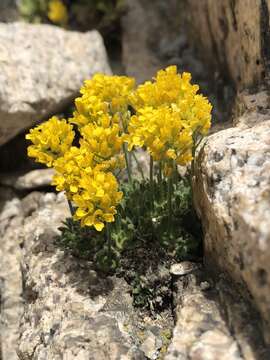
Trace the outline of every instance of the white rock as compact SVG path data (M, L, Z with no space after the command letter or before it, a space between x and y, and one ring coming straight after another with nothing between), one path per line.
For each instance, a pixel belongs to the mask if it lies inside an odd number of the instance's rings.
M0 145L6 142L21 131L47 118L52 114L62 110L78 93L83 81L97 72L110 73L105 49L102 38L97 31L82 33L71 31L67 31L51 25L33 25L22 23L12 23L8 24L0 23Z

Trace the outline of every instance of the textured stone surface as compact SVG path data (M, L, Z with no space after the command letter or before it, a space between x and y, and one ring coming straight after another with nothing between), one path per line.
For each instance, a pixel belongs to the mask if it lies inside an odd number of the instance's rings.
M19 13L17 7L16 0L1 0L0 5L0 21L3 22L7 22L14 21L18 20L19 16Z
M22 285L22 280L20 267L21 255L20 245L22 240L21 233L23 218L23 213L20 200L9 190L5 188L0 188L0 276L0 348L1 360L17 360L16 349L19 336L19 324L20 318L23 312Z
M54 173L54 169L38 169L22 174L6 174L0 175L0 184L14 188L17 190L32 190L38 188L46 187L50 186Z
M175 293L174 300L176 307L176 325L174 329L172 341L168 349L168 353L165 357L166 360L184 360L188 359L193 360L202 360L215 359L224 360L228 359L233 360L239 360L243 359L239 350L238 344L232 336L223 318L219 308L215 292L213 288L205 291L201 289L200 284L204 279L200 270L194 270L194 272L178 278L175 282Z
M196 43L205 59L209 63L226 72L229 77L234 81L237 87L242 88L256 85L260 83L269 72L269 18L270 0L257 1L251 0L225 0L221 1L209 0L185 0L185 17L189 19L189 27L192 34L191 39Z
M270 351L264 346L260 330L257 326L257 314L247 301L241 297L237 291L226 278L220 276L217 282L213 282L203 267L194 263L194 270L186 274L173 278L174 294L173 298L175 310L176 325L175 326L171 343L165 356L166 360L228 360L253 360L260 359L267 360L270 355Z
M58 233L57 228L61 225L61 221L68 215L68 207L63 194L47 194L40 197L38 210L31 216L25 219L23 228L24 244L23 270L25 307L21 325L21 335L18 352L20 360L37 359L56 360L61 358L82 360L97 359L141 359L141 353L132 342L130 334L127 330L131 327L132 302L129 292L129 288L124 280L99 276L91 267L90 263L73 257L55 246L55 237Z
M247 287L263 319L265 340L270 343L270 304L269 300L270 288L270 150L270 119L266 108L263 114L252 111L242 115L237 127L224 130L210 136L207 140L206 144L201 150L196 168L197 182L194 187L195 203L199 215L202 220L205 234L204 246L205 254L205 260L208 266L225 270L237 282ZM255 120L257 116L257 124Z
M175 55L178 56L178 50L181 45L178 40L179 34L179 25L180 11L179 2L175 0L149 2L141 0L126 0L127 11L122 18L123 40L122 38L123 54L123 64L128 75L133 76L140 82L150 78L161 68L162 68L168 59L163 58L164 53L172 59Z
M84 33L69 31L50 25L33 25L21 23L2 24L0 26L0 145L6 142L24 129L63 109L77 94L84 80L90 77L96 72L110 72L103 41L99 33L95 31Z

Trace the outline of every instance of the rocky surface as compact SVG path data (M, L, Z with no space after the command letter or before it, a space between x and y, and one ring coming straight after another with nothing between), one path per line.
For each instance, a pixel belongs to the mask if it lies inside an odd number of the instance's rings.
M208 267L220 269L227 272L236 282L247 288L262 317L265 340L270 344L270 304L269 300L270 286L270 194L270 114L268 108L262 108L257 112L256 99L253 94L253 101L249 102L250 98L246 98L245 107L250 108L235 120L238 126L221 131L210 136L201 150L196 169L197 181L194 187L197 212L202 220L205 234L204 246L205 260ZM257 98L257 103L261 103L265 95L261 99Z
M24 250L23 261L24 294L25 307L21 325L21 337L19 341L18 352L20 360L37 359L55 360L59 358L72 359L139 359L141 352L133 345L129 331L131 324L132 306L127 284L123 281L108 277L101 277L91 268L91 264L74 258L70 255L66 254L55 245L55 237L58 233L57 228L61 225L61 221L68 215L68 207L63 194L56 195L52 194L41 195L38 201L39 207L31 216L25 219L23 229Z
M15 21L19 19L19 14L16 0L1 0L0 5L0 22L6 22Z
M190 41L197 45L201 54L211 68L222 72L233 80L238 89L255 86L261 83L265 77L269 77L269 66L270 56L268 47L269 39L269 20L270 0L257 1L249 0L227 0L221 1L203 0L199 1L195 0L185 0L185 6L184 19L188 19L190 35L191 33Z
M16 196L10 189L0 187L0 272L0 348L1 360L17 360L16 349L18 343L19 333L19 322L23 312L22 286L21 265L21 251L20 246L22 242L21 238L23 219L24 218L20 200Z
M173 277L174 290L174 305L176 322L171 343L164 360L184 359L195 360L217 360L268 359L270 355L270 351L265 348L260 332L256 322L256 311L248 305L246 300L241 297L236 289L231 286L227 279L221 276L214 282L201 265L197 263L184 262L176 265L182 270L185 269Z
M139 83L150 78L169 61L164 59L164 54L171 59L176 55L181 44L181 38L179 44L179 25L180 11L179 2L175 0L148 2L141 0L126 0L126 10L125 14L122 18L122 27L123 37L122 41L123 53L123 63L126 71L129 76L134 76Z
M1 306L0 317L1 331L0 348L2 352L2 360L19 360L95 359L192 359L196 360L223 359L229 354L231 359L258 359L267 360L270 355L264 345L258 324L258 314L237 292L226 279L219 277L215 282L205 271L200 263L184 262L172 265L171 270L173 293L171 307L176 321L170 345L171 327L160 327L161 319L165 314L158 314L156 318L137 311L133 306L130 286L122 277L106 276L96 271L91 262L76 257L60 248L56 240L61 222L69 215L66 200L63 194L32 192L20 200L10 188L0 188L1 200L0 228L2 240L0 244L0 280Z
M0 174L0 185L8 186L20 191L25 190L32 190L41 188L45 188L51 185L52 180L54 173L54 169L35 169L37 170L32 170L26 173L16 173L14 174L10 173L4 174Z
M107 57L102 38L97 31L82 33L71 31L67 31L51 25L33 25L21 23L2 24L0 26L0 138L0 146L24 129L62 110L77 94L84 80L90 77L97 72L110 73Z

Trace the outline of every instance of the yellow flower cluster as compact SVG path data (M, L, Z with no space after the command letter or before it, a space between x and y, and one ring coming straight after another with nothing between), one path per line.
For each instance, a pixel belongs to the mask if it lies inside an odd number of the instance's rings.
M192 133L186 123L179 118L179 114L174 110L168 106L163 106L156 109L150 107L146 107L139 110L136 116L132 116L129 126L130 137L129 144L129 149L131 150L133 146L146 147L155 161L170 159L176 160L177 164L184 165L192 160L192 148L193 144Z
M79 148L74 146L63 156L55 161L54 167L57 172L53 179L53 183L58 191L65 191L68 199L74 203L77 208L74 218L81 221L81 226L94 226L96 230L101 231L104 226L104 222L113 222L117 206L122 197L122 192L118 191L118 184L114 175L110 172L104 171L104 167L95 164L94 158L94 154L90 152L86 147L82 146Z
M31 130L26 137L34 143L28 148L28 155L35 158L39 162L55 168L56 172L53 183L58 191L65 191L67 197L76 207L74 218L80 221L82 226L94 226L96 230L101 231L106 222L113 222L117 207L122 197L114 171L123 169L125 159L128 168L128 157L125 150L127 141L130 152L134 146L145 147L156 161L162 161L164 165L164 171L168 176L173 160L176 164L187 165L192 159L193 151L198 139L206 134L210 126L211 116L211 106L206 98L198 94L198 86L190 84L191 78L189 73L177 74L176 66L171 66L166 69L159 71L153 82L147 82L136 89L134 79L123 76L112 76L97 74L90 80L86 80L81 90L81 96L75 100L76 109L72 117L68 121L59 119L55 117ZM74 146L75 130L77 134L78 146ZM135 114L131 117L129 107L133 107Z
M63 119L61 120L55 116L46 122L30 130L30 133L26 135L26 139L30 140L33 144L28 147L28 156L36 158L37 162L45 164L49 167L53 166L54 161L58 158L64 155L71 145L73 141L75 134L73 130L73 126L67 123L67 121Z
M82 96L75 100L76 110L68 123L55 117L34 129L26 137L34 143L28 149L29 156L35 157L38 161L54 167L56 171L53 182L58 191L65 191L67 198L76 206L75 219L81 221L82 226L94 226L96 230L101 231L105 222L112 222L116 213L116 207L122 198L122 194L118 189L118 183L113 171L122 169L124 165L124 157L122 153L123 144L126 137L124 122L128 117L128 99L131 91L134 87L134 79L122 76L109 76L97 73L91 80L86 81L81 90ZM80 137L78 146L73 146L74 131L72 131L74 124L78 128Z
M50 0L49 4L48 5L48 17L50 21L56 24L62 25L66 25L68 21L68 11L64 3L60 0Z
M82 96L76 99L75 102L76 110L73 117L70 121L80 127L82 127L90 123L94 123L101 126L109 122L118 123L125 118L125 113L127 112L128 106L129 96L135 85L135 79L124 76L110 76L102 74L96 74L92 79L86 80L81 90Z
M184 165L189 163L192 159L192 150L196 143L197 136L204 136L208 131L211 124L211 111L212 107L206 98L201 95L197 94L199 87L190 83L191 77L190 73L177 74L177 70L176 66L171 66L163 70L159 71L153 83L148 81L139 87L130 95L130 102L136 111L136 115L132 116L129 126L129 137L128 141L130 150L135 146L145 146L154 159L168 161L175 160L177 164Z

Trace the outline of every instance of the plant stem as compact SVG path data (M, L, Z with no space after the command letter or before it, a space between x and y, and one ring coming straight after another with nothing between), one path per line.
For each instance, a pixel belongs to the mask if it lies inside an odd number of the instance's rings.
M107 239L108 251L108 258L110 266L111 266L111 257L112 253L111 248L111 234L110 225L108 222L106 225L106 235Z
M151 209L153 212L154 208L154 190L153 173L153 159L151 155L150 156L150 181L151 197Z
M143 170L140 163L137 158L134 151L131 152L131 153L135 161L139 171L143 180L145 180L145 176L144 175Z
M71 201L68 199L67 199L69 207L70 212L72 216L73 217L75 213L75 210L73 206Z
M126 166L127 170L128 180L130 184L132 183L132 179L131 174L129 163L127 150L125 142L123 145L123 150L125 158Z
M162 180L162 163L160 160L159 162L158 177L159 186L161 184Z
M172 205L173 187L173 180L172 175L170 175L168 181L168 226L169 234L171 234L172 217L173 213L172 209Z

